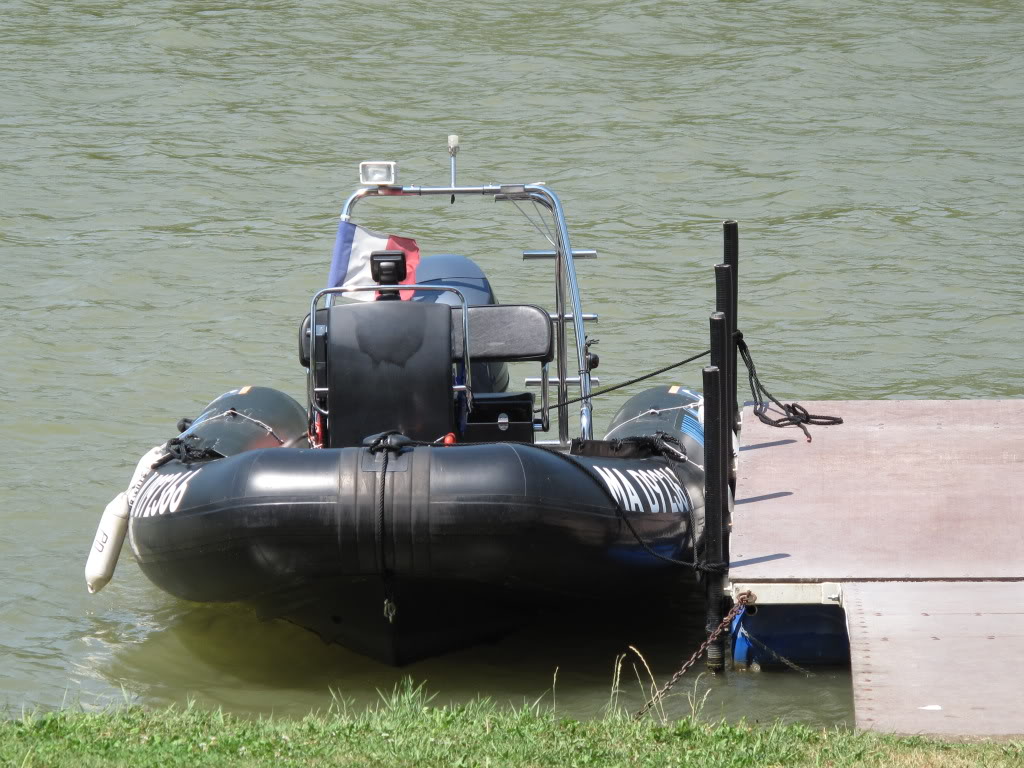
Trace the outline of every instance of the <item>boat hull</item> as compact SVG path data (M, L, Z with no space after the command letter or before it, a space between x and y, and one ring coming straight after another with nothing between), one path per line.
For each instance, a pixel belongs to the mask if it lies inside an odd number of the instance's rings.
M364 448L316 449L276 448L247 451L236 456L191 464L172 461L157 469L133 506L128 538L141 568L156 585L181 598L202 602L235 601L253 604L262 616L286 618L357 651L392 664L403 664L496 635L569 601L613 602L625 597L659 600L692 579L692 574L650 554L692 561L694 534L703 524L702 473L690 465L656 456L642 459L565 457L532 445L510 443L408 448L389 457L382 504L379 489L383 457ZM386 598L395 608L390 621L384 611ZM621 518L627 514L642 544Z

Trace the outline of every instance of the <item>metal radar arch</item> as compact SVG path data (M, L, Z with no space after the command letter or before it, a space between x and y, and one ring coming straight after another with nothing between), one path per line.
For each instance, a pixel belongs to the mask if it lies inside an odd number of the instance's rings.
M398 163L391 161L375 161L360 163L360 181L363 186L351 194L344 203L340 216L342 221L350 221L356 204L367 198L396 197L449 196L453 204L456 197L485 197L495 201L531 201L547 211L553 220L554 251L536 251L524 253L524 258L553 258L555 262L554 288L555 298L555 311L552 315L556 338L556 366L558 445L568 447L570 440L569 407L563 403L569 399L568 388L570 384L578 384L580 392L579 438L593 440L591 367L586 344L585 317L582 308L574 258L594 258L595 251L573 251L561 201L555 191L543 183L521 184L458 185L456 174L456 159L459 149L459 137L451 134L448 139L451 178L449 186L399 185L398 180ZM575 361L571 364L566 339L566 324L571 322L575 347ZM541 380L542 398L547 401L547 383ZM546 426L549 414L544 408L544 421Z

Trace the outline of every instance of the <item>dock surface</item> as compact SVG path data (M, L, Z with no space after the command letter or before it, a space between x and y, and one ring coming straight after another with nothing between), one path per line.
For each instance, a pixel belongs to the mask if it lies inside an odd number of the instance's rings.
M767 599L800 592L814 596L814 584L839 584L817 593L837 595L847 615L857 727L883 731L958 736L1004 736L1024 734L1024 668L1017 653L1024 651L1024 399L997 401L838 401L801 403L812 413L843 416L843 426L809 427L814 440L808 444L799 428L771 428L744 409L731 550L730 581L760 590Z

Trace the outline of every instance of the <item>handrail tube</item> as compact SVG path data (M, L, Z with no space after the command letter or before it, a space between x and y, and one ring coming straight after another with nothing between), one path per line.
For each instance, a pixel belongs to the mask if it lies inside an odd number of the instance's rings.
M556 244L555 263L555 292L556 312L551 320L555 323L556 341L556 367L557 377L556 382L558 390L557 408L559 443L567 443L569 439L568 407L562 404L568 400L568 374L565 357L565 323L568 316L565 311L565 288L561 264L558 259L558 247ZM558 215L554 210L552 202L545 196L535 191L528 191L524 184L518 199L526 199L548 210L556 221ZM494 199L499 200L515 200L515 198L500 194ZM556 234L560 241L560 236Z
M545 197L550 201L556 225L561 254L560 262L567 279L572 312L574 319L574 333L576 342L582 401L580 410L581 426L581 437L588 440L592 439L592 435L589 370L586 357L586 339L580 297L571 244L562 206L560 200L554 191L542 185L526 185L525 190ZM557 311L562 315L563 311L560 307Z
M557 257L557 252L550 250L529 250L523 252L523 260L527 260L548 259ZM597 258L597 253L596 249L574 249L573 254L574 259L593 259Z
M559 255L555 263L555 290L557 318L555 322L556 330L556 348L558 383L558 404L559 438L560 442L568 441L568 407L565 403L568 399L568 372L566 362L565 324L565 279L562 267L562 259Z
M542 412L541 425L542 431L547 432L550 427L550 421L549 386L548 363L546 362L541 365Z
M340 216L341 220L346 221L350 220L352 209L358 201L366 197L393 197L435 195L495 195L501 193L501 185L484 185L482 186L450 186L446 187L394 186L364 187L353 192L345 202Z
M575 254L569 243L567 226L560 200L553 190L543 185L523 185L523 193L533 202L550 210L557 226L556 237L558 241L556 259L556 315L557 332L556 347L558 360L559 402L564 402L567 398L568 390L560 383L568 380L565 358L564 326L569 317L565 312L565 284L562 279L562 274L567 278L570 288L570 298L575 297L573 319L578 360L583 374L586 360L585 335L575 321L577 316L583 319L580 311L578 285L573 259ZM581 402L580 420L581 424L581 437L592 440L592 428L589 375L588 370L585 377L587 382L586 394ZM560 442L568 441L568 414L566 405L558 407ZM568 261L560 257L564 252L570 255Z
M585 322L599 322L599 315L595 313L584 313L582 317ZM564 318L566 322L572 322L574 319L571 314L565 314ZM554 313L549 313L549 317L553 322L557 321L557 315Z
M558 257L560 250L557 244L552 243L556 246L555 283L555 294L556 310L552 319L556 330L556 364L558 392L557 405L559 442L568 443L568 406L562 405L568 398L568 374L565 357L565 324L567 317L565 310L565 287L562 266ZM544 195L528 189L523 185L520 199L528 199L536 205L542 206L552 213L552 217L557 221L558 216L550 199ZM496 196L496 200L516 200L503 194ZM561 242L560 234L556 232L556 237Z
M543 377L534 377L528 376L524 378L524 385L528 388L540 388ZM567 377L566 382L567 386L579 386L579 377ZM600 385L601 381L598 376L591 376L591 383L595 385ZM549 385L559 383L553 380L549 380Z

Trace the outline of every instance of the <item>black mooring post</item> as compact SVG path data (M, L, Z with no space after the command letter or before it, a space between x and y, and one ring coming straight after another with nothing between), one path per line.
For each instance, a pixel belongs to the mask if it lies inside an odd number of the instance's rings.
M718 407L721 415L718 444L720 453L721 468L721 490L723 553L724 562L728 562L729 552L728 533L731 527L731 519L729 507L730 492L735 491L735 479L732 472L733 462L733 428L732 415L736 405L730 398L727 376L730 361L729 356L732 350L732 339L729 333L728 317L723 313L715 312L710 317L711 365L720 368L720 398Z
M722 372L724 405L727 411L726 423L732 426L737 423L736 380L735 330L736 326L733 312L734 294L733 268L727 264L719 264L715 266L716 300L716 313L724 316L725 328L717 333L724 333L724 339L719 344L717 358L714 340L716 331L712 323L712 351L711 364L719 367ZM732 451L732 440L730 435L726 448L729 487L735 494L736 478L733 470Z
M722 443L724 420L721 371L716 365L703 368L705 453L704 458L705 473L704 516L704 562L710 566L720 566L723 562L723 536L726 469L723 459ZM723 617L724 597L724 573L705 572L706 631L710 634L719 624ZM707 664L708 670L717 671L724 669L724 643L720 640L708 646ZM715 319L716 313L711 317L714 325Z
M740 426L740 418L737 395L738 357L735 335L738 328L738 284L739 280L738 261L738 223L733 220L726 220L723 224L724 254L723 259L725 264L731 268L731 287L730 308L727 314L730 322L731 351L730 356L730 373L728 385L734 407L732 412L736 431Z
M729 536L731 525L730 498L734 498L736 486L733 457L733 440L734 416L736 405L728 386L728 382L732 351L734 346L734 339L729 332L729 324L727 314L715 311L710 317L711 357L710 364L720 369L720 402L721 421L718 444L721 455L721 488L722 550L723 562L728 562L730 557ZM727 284L731 268L726 265L717 265L716 269L717 285ZM707 447L705 453L705 467L707 464ZM705 413L708 407L706 402Z

